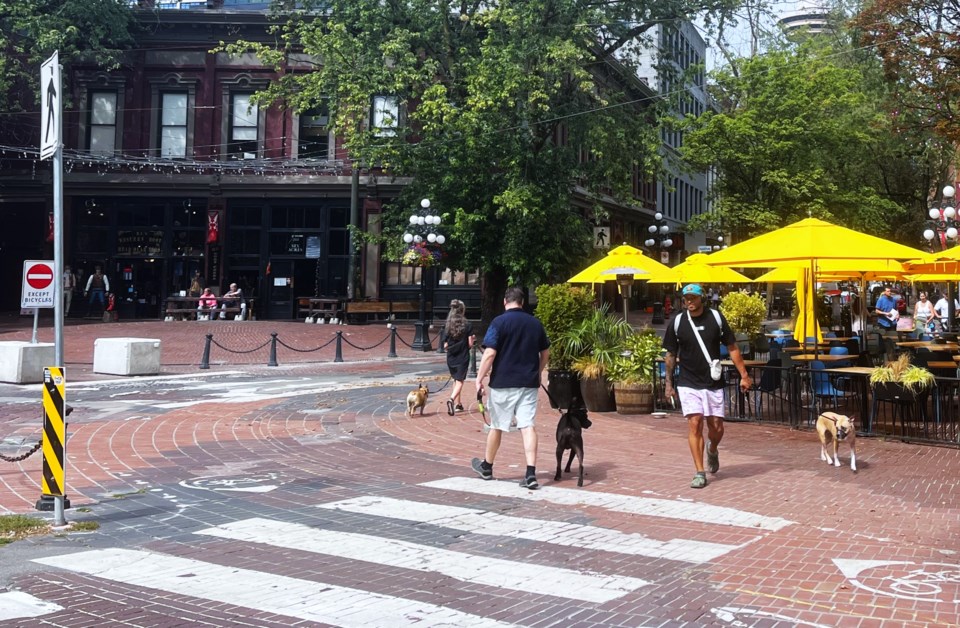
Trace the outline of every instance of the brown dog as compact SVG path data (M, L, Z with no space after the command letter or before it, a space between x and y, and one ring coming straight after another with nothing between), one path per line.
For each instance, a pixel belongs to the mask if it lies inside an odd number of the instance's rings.
M428 398L429 392L427 388L421 384L419 384L417 389L410 392L407 396L407 415L412 416L418 407L420 410L420 415L423 415L426 402Z
M849 443L851 458L850 466L853 472L857 472L856 461L856 433L854 418L832 412L824 412L817 419L816 427L821 444L821 460L837 467L841 466L838 454L839 442L844 440ZM832 440L833 452L832 458L827 448Z

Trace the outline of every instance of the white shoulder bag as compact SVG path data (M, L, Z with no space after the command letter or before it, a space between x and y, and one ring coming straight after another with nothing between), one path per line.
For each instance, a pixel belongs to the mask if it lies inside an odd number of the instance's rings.
M687 316L704 356L710 367L710 373L713 380L718 382L722 377L722 366L719 359L711 359L709 352L708 352L696 326L692 320L689 310L687 312Z

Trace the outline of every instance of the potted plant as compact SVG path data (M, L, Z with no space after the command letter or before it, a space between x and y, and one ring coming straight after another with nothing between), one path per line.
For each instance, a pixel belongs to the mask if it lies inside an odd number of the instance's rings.
M656 359L660 356L662 344L661 337L651 328L647 327L628 336L624 342L622 351L609 369L608 376L614 383L614 390L617 413L622 414L638 414L651 413L654 409L654 386L656 367Z
M874 390L875 399L879 401L897 401L901 402L914 401L925 402L927 395L935 383L935 376L927 369L911 364L909 354L903 353L896 360L872 369L869 378L870 385Z
M623 342L633 331L632 327L621 318L610 315L608 304L604 304L587 318L562 334L557 343L562 351L573 358L571 368L580 374L580 387L583 401L589 411L602 412L609 412L615 409L612 384L607 376L607 372L623 349Z
M767 306L765 301L760 295L751 295L740 292L732 292L724 297L719 309L728 322L737 339L742 355L752 355L751 341L759 336L762 331L762 324L767 314Z
M565 284L543 285L536 288L537 304L534 313L543 325L551 344L549 363L547 367L548 375L547 391L549 392L551 407L567 409L581 403L579 374L571 369L573 358L558 340L566 332L591 315L593 309L593 296L590 290Z

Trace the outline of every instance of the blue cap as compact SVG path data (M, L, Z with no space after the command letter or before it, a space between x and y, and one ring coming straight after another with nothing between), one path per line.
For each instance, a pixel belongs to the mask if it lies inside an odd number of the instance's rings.
M683 288L682 293L683 296L690 295L694 295L698 296L703 297L704 294L702 289L699 285L695 284L689 284Z

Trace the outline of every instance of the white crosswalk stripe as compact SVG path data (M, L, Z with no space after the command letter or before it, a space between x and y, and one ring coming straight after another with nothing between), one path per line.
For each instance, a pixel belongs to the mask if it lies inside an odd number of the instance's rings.
M562 591L563 597L601 603L616 599L650 583L637 578L586 573L566 569L474 555L407 542L348 532L323 530L303 525L256 518L197 531L199 534L323 554L413 570L434 572L465 582L549 595Z
M454 477L421 484L415 500L362 495L317 506L323 509L345 513L340 517L368 517L373 530L381 518L418 526L417 537L450 539L440 528L478 536L499 544L515 538L525 542L511 547L510 560L391 538L263 518L246 519L200 530L194 534L232 541L231 552L243 560L244 543L262 548L258 551L272 557L271 548L332 556L366 565L402 569L406 573L401 591L430 591L429 577L447 577L472 597L498 594L477 587L498 588L500 597L516 590L578 604L602 604L621 599L654 583L641 578L589 571L590 562L575 569L548 564L558 560L556 550L540 551L550 545L603 551L606 558L597 562L607 564L614 554L699 564L709 562L764 537L763 531L776 531L792 524L789 520L699 503L552 487L534 491L520 490L514 482L486 482L477 478ZM275 565L270 573L148 551L115 548L37 559L37 563L120 583L303 620L341 626L508 626L494 619L429 602L327 583L324 572L316 569L309 580L282 575L283 563ZM726 537L740 544L724 544L683 538L669 526L655 526L665 540L600 525L512 516L467 505L451 505L441 490L513 500L533 500L548 505L592 507L602 511L695 522L682 528L702 536L704 526L732 526ZM57 605L33 599L25 608L23 600L0 598L0 619L57 611ZM635 564L631 558L614 561L619 565ZM664 564L655 565L657 575L663 573Z
M505 623L428 603L294 578L149 552L114 548L39 559L35 562L118 582L204 599L294 618L340 626L385 626L482 627L511 626Z
M778 517L770 517L731 508L698 503L606 493L554 487L542 487L536 491L520 490L514 481L486 481L478 478L455 477L419 484L425 487L501 497L549 502L562 505L599 507L612 511L646 516L667 518L769 531L777 531L794 523Z
M658 541L637 533L627 533L595 526L508 516L483 510L374 496L364 496L351 499L322 504L317 507L433 525L481 535L517 538L566 546L608 551L625 554L697 563L708 562L742 546L681 539Z
M46 602L26 593L19 591L0 592L0 621L38 617L62 610L62 607L54 603Z

